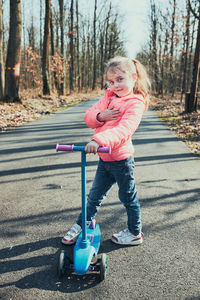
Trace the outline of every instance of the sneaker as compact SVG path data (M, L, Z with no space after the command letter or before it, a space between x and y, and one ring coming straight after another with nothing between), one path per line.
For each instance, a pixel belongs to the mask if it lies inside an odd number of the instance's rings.
M82 230L81 226L77 224L74 224L64 237L62 239L62 243L66 245L71 245L75 243Z
M111 239L114 243L122 245L138 245L142 243L143 241L143 233L140 232L137 236L133 235L128 229L125 229L117 234L113 234Z

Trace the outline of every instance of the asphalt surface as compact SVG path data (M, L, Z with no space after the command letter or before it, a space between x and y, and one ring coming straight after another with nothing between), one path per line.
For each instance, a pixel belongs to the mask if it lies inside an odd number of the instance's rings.
M146 112L139 128L134 136L136 168L135 174L142 214L144 241L142 245L134 247L121 247L110 242L111 234L126 228L126 213L118 198L116 185L112 190L103 204L97 217L102 233L100 253L106 253L108 257L108 267L106 281L100 282L98 272L81 276L73 274L60 280L57 276L57 262L61 244L61 237L74 222L81 208L81 200L80 153L55 153L56 143L84 145L90 140L92 130L87 128L83 120L84 111L95 102L88 101L78 105L0 135L0 203L1 207L0 222L0 298L8 300L46 299L85 299L89 300L116 299L200 299L200 278L199 274L200 250L200 160L186 148L156 115L153 111ZM87 191L90 188L94 175L98 158L96 154L87 155ZM66 251L71 253L72 247L65 246Z

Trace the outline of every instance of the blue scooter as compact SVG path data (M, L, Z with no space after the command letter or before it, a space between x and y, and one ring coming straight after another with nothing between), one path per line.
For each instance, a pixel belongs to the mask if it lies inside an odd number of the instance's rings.
M67 145L61 145L57 144L56 151L81 151L81 168L82 190L82 232L79 236L76 242L73 252L73 264L67 256L64 250L61 250L59 258L58 267L58 276L61 277L70 272L74 272L79 275L85 275L89 271L100 271L100 279L103 280L106 278L107 264L107 254L102 254L100 259L96 259L96 261L92 262L93 257L97 258L97 256L100 246L101 234L99 224L96 224L96 220L93 220L87 229L87 221L86 198L86 158L85 147L81 146ZM99 147L97 152L106 153L110 153L110 147Z

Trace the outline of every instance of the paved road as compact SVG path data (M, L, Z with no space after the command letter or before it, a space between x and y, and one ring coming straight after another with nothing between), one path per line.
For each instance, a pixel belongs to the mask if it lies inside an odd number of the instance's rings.
M72 225L80 209L80 153L55 153L56 142L83 145L89 140L92 131L85 126L83 120L83 112L93 104L89 101L66 110L0 135L0 203L1 207L0 224L0 298L8 300L51 299L85 299L89 300L112 299L154 299L200 299L199 253L200 245L200 160L191 153L157 117L154 112L148 111L145 115L139 129L134 137L136 164L136 180L142 209L143 231L145 235L144 242L140 247L120 247L110 242L111 234L125 228L126 224L125 212L117 197L117 187L113 188L97 216L102 232L101 252L107 253L108 259L107 279L103 282L99 282L98 273L81 277L75 275L59 280L56 274L56 269L61 237L68 227ZM87 190L91 186L97 162L97 156L87 155ZM69 246L68 251L72 250Z

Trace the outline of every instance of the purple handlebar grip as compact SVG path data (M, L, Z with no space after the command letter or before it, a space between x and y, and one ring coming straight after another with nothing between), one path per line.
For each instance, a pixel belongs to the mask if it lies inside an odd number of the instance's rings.
M57 144L56 147L56 152L61 151L73 151L73 146L75 145L61 145Z
M99 147L97 152L102 153L111 153L111 148L109 147Z

